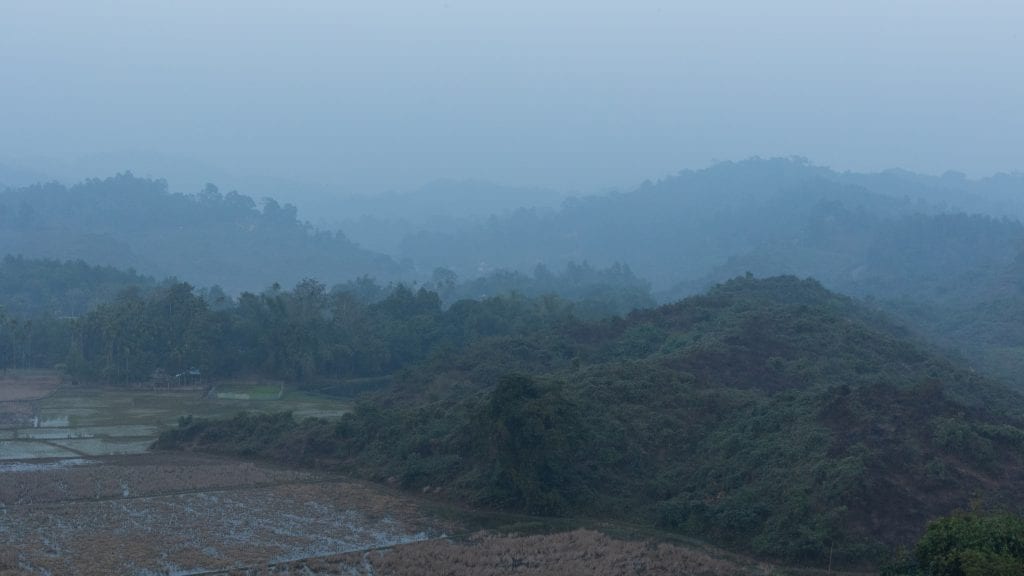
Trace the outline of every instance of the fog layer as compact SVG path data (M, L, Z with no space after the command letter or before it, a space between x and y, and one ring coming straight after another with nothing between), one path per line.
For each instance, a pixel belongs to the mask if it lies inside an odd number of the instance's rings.
M695 2L648 1L478 2L265 2L6 0L1 8L0 59L4 88L0 93L0 164L70 181L128 169L169 180L172 188L191 193L206 182L321 207L335 194L410 189L439 177L484 179L514 186L539 186L579 191L634 185L642 179L724 159L799 154L839 169L874 170L897 166L933 174L953 167L976 176L1024 168L1023 76L1018 71L1024 48L1024 7L1010 0L965 2L921 0L826 3L807 0Z

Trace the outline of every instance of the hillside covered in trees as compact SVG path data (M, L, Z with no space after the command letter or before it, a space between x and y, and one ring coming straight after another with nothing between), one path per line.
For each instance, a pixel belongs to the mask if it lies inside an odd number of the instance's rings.
M136 269L148 277L174 276L201 289L212 304L248 291L256 295L276 283L287 287L312 277L329 288L344 282L368 299L380 297L382 287L396 281L437 291L444 307L465 298L479 299L514 292L533 297L551 293L576 303L576 313L592 318L676 300L743 273L813 277L837 292L867 298L977 369L1024 386L1024 336L1013 321L1024 313L1024 240L1019 175L999 175L974 181L957 174L929 177L896 170L874 174L840 173L796 159L752 159L679 174L621 193L571 198L554 210L551 192L525 189L520 204L550 202L543 209L508 212L518 200L494 197L515 190L472 182L438 182L413 194L350 198L353 220L367 222L379 241L398 250L390 256L361 249L339 232L320 231L298 220L296 208L265 198L262 204L235 192L223 194L211 185L197 195L169 194L163 182L123 175L67 187L50 183L0 192L0 252L23 256L0 269L0 279L8 286L0 297L8 315L40 314L81 315L137 280L123 278L104 288L72 287L55 272L49 279L78 295L43 286L39 270L22 269L36 257ZM436 199L435 213L465 202L462 221L430 224L413 216L431 211L431 198ZM369 277L380 284L356 286L356 279ZM489 206L507 212L483 218Z
M1024 398L936 355L884 315L828 291L813 281L781 277L765 279L739 278L676 304L600 321L583 321L548 301L459 303L433 323L435 296L406 294L384 305L388 312L419 326L427 348L382 370L393 378L340 422L246 415L227 421L183 420L180 429L164 434L158 446L260 456L294 464L327 467L421 491L430 487L455 500L507 511L620 519L703 538L764 556L815 564L832 554L845 565L876 565L893 546L912 544L930 519L968 505L984 483L986 505L1016 507L1024 493Z
M1024 386L1024 337L1014 325L1024 310L1024 283L1020 272L1024 255L1024 209L1020 200L1024 179L1020 174L1001 174L974 181L954 172L935 178L897 170L873 174L837 172L796 159L751 160L718 164L704 170L686 171L628 192L570 199L557 211L524 210L451 232L429 231L407 237L401 256L421 264L437 261L460 276L471 278L482 269L532 270L539 262L554 266L566 261L586 261L598 267L620 262L652 285L652 295L660 302L672 302L749 271L758 276L785 274L814 278L836 292L869 299L948 350L967 358L973 367Z
M97 306L112 301L121 293L128 289L153 287L156 283L152 278L140 275L132 270L125 271L111 267L92 266L82 261L59 262L54 260L37 260L7 255L0 263L0 306L5 314L20 318L70 317L83 315Z
M884 297L928 287L923 274L935 276L968 258L971 266L1002 265L1014 258L1024 244L1020 221L1024 214L1019 192L1024 188L1024 175L1001 175L974 181L952 173L938 179L895 170L874 174L840 173L797 159L752 159L741 162L724 162L702 170L687 171L619 193L571 198L556 212L525 209L457 231L428 231L407 237L399 256L423 265L448 266L461 275L482 267L529 270L539 262L558 267L571 259L604 266L621 261L670 297L695 293L746 268L758 274L792 274L820 278L829 288ZM915 272L905 279L892 277L906 264Z
M290 285L312 275L332 284L367 274L383 280L398 279L404 268L389 257L360 248L340 233L316 230L298 219L296 207L267 198L259 206L253 198L234 192L224 194L211 185L196 195L170 194L164 181L139 178L127 173L104 179L94 179L69 187L58 184L43 184L0 191L0 253L58 260L82 260L90 264L130 268L155 277L178 276L200 286L218 285L229 291L260 290L278 281Z

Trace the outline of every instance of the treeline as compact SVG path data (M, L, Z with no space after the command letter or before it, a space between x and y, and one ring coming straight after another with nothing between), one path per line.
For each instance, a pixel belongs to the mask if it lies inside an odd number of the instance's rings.
M130 271L66 262L7 257L0 265L0 367L65 365L77 379L114 383L143 381L158 369L173 373L194 367L214 377L248 373L299 381L338 379L385 374L429 355L435 348L461 345L482 333L506 333L516 324L540 322L530 314L602 318L653 305L648 285L620 264L604 270L573 263L558 273L539 265L533 276L501 271L463 283L447 269L438 269L423 287L394 284L383 285L366 276L330 287L309 279L286 291L276 284L261 293L246 292L235 298L217 286L197 289L171 278L159 283Z
M212 378L251 374L303 382L329 381L389 374L430 357L455 350L483 337L528 333L550 323L573 321L573 304L553 296L533 299L512 295L457 302L445 309L437 292L397 285L385 290L368 281L328 291L322 283L307 279L290 291L274 287L260 294L244 293L236 300L197 291L186 283L171 283L147 290L130 290L78 319L36 321L30 352L20 357L19 362L45 366L63 363L75 379L105 383L146 382L157 368L173 374L194 367Z
M580 263L569 261L561 271L553 271L543 264L538 264L529 275L518 271L510 270L498 270L460 282L456 273L446 268L436 268L427 286L437 291L446 303L467 299L479 299L515 293L532 298L555 294L574 303L576 313L582 317L595 319L611 315L624 315L635 309L654 307L656 303L651 293L650 283L635 276L627 265L615 263L604 269L595 268L586 262Z

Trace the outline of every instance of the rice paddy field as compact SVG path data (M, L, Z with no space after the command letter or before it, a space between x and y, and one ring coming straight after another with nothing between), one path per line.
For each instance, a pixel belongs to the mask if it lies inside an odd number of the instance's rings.
M151 453L138 455L0 462L0 574L56 575L97 574L171 575L230 574L358 575L413 574L487 575L640 574L656 575L685 574L716 576L781 574L765 565L725 557L715 551L641 539L615 538L594 530L524 535L480 531L456 514L439 514L438 502L336 476L277 468L249 461L185 453Z
M327 473L285 469L251 461L190 453L148 451L153 439L182 416L223 417L242 411L292 411L299 417L339 417L350 408L343 400L288 389L278 383L228 382L206 391L175 392L63 386L54 373L36 372L0 376L0 575L130 574L135 575L271 574L322 575L445 574L453 575L686 574L717 576L782 573L770 567L699 547L642 538L616 538L588 529L521 535L479 530L485 525L507 526L508 520L458 509L429 495L413 495Z
M339 417L348 410L347 402L292 390L279 383L228 382L226 396L210 391L165 391L65 386L56 373L38 371L3 374L0 386L0 574L204 574L414 542L442 536L446 526L428 519L410 502L346 479L280 469L245 461L190 454L148 452L159 432L175 425L181 416L228 417L240 411L291 411L299 417Z
M292 411L297 418L310 417L338 418L350 408L344 400L290 389L281 383L235 381L216 386L209 391L169 391L61 386L59 374L41 371L6 374L0 381L0 461L39 458L83 457L143 453L162 431L176 425L178 418L189 415L212 418L229 417L241 411L258 411L263 412Z
M443 537L451 528L422 514L416 504L376 488L345 480L268 467L249 462L189 454L163 453L142 455L0 463L0 574L103 574L176 575L214 573L374 549Z

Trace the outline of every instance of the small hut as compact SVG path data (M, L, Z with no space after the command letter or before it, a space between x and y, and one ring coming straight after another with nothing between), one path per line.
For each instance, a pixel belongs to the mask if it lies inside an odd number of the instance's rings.
M202 376L200 370L193 367L174 376L175 384L179 387L200 387L202 384Z

